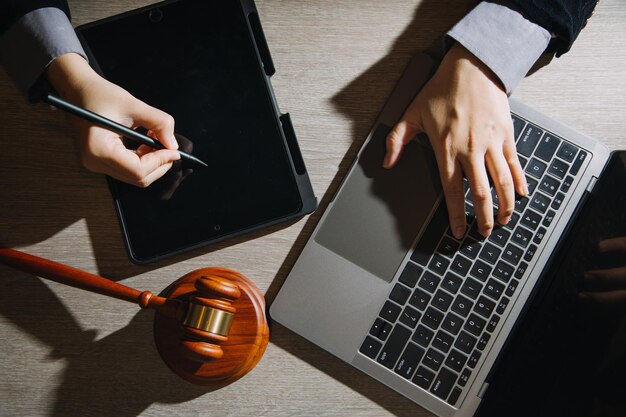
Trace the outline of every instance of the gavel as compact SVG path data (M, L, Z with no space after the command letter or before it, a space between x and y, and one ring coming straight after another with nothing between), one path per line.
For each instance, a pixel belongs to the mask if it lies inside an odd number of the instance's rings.
M259 290L249 279L233 270L222 268L204 268L190 272L170 285L158 296L149 291L139 291L97 275L56 262L11 249L0 248L0 262L16 269L67 285L137 304L141 307L155 310L154 327L154 338L159 354L170 369L185 380L194 384L220 386L233 382L243 376L253 368L261 358L269 341L269 329L265 315L265 301Z

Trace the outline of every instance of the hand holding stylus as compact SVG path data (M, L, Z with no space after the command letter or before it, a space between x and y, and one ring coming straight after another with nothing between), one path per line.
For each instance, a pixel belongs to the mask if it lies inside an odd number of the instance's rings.
M150 106L139 100L123 89L99 76L79 54L69 53L59 57L49 65L46 71L47 78L63 99L81 106L132 129L142 125L149 130L148 136L157 139L166 149L156 150L143 144L135 150L125 148L120 135L81 119L72 118L78 138L82 162L85 167L94 172L106 174L123 182L140 187L146 187L162 176L171 168L173 161L180 159L177 142L174 136L174 119L166 113Z

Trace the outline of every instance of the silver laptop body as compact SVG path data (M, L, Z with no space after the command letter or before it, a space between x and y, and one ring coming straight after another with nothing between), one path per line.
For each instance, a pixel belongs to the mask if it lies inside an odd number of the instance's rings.
M486 318L484 327L491 330L487 342L479 335L473 336L482 343L479 357L455 370L446 353L430 346L421 346L425 356L432 352L443 355L437 371L430 369L435 378L426 389L413 381L424 366L415 364L408 368L401 353L386 367L380 352L368 356L362 352L376 322L396 285L404 286L400 279L405 268L417 265L411 258L415 248L442 200L442 196L435 161L431 151L422 139L409 144L397 167L388 171L381 168L385 136L432 73L437 63L426 54L419 54L412 59L381 112L344 181L322 217L270 308L270 316L278 322L439 416L473 416L487 387L485 380L512 327L586 189L591 187L609 158L609 150L602 144L562 125L511 99L511 111L520 118L582 149L586 154L571 185L542 236L525 268L513 290L504 283L507 302L504 306L493 300L499 311L499 321L493 322ZM439 374L463 376L464 382L455 379L442 395ZM432 328L434 334L442 332L455 339L471 325L466 322L477 316L472 313L462 318L461 330L456 335ZM417 326L397 321L391 325L411 334L408 343L413 343ZM380 343L383 347L391 337L396 337L392 329ZM404 309L413 302L412 298L395 308ZM426 319L426 309L420 312L419 323ZM459 277L465 281L471 278L470 273ZM443 292L454 299L459 293ZM419 281L415 287L406 286L414 292L420 285ZM443 272L440 288L446 276Z

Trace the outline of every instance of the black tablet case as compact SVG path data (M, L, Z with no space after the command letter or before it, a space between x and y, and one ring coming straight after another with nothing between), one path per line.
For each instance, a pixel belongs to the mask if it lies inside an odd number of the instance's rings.
M77 32L93 66L104 77L121 86L140 99L175 116L181 149L192 153L209 164L209 169L191 168L178 162L170 172L147 188L142 189L108 178L129 257L134 263L149 263L196 248L302 216L313 211L317 203L288 113L281 115L269 81L275 70L253 0L214 0L210 1L178 0L159 3L79 27Z

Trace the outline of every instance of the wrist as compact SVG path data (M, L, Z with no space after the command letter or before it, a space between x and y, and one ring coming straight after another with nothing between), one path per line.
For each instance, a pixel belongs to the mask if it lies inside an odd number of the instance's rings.
M74 101L79 100L82 92L87 85L94 80L95 77L99 77L86 60L80 55L76 53L68 53L60 56L53 61L46 69L44 75L61 97Z
M443 63L447 65L451 65L451 68L455 71L461 71L465 68L471 68L480 72L496 86L504 92L506 92L505 88L502 82L499 78L490 68L471 52L458 42L455 42L449 50L444 59Z

